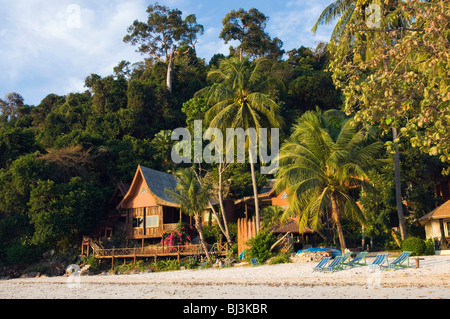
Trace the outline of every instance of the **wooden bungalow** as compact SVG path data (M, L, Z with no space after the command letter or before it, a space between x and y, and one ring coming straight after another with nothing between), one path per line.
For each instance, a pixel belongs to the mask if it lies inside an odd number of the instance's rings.
M299 227L299 216L294 218L289 218L286 222L277 224L270 229L272 233L279 237L281 237L289 233L292 238L294 252L304 248L307 245L311 246L310 244L314 243L317 239L317 234L307 226L303 232L300 232Z
M266 185L259 190L258 195L259 205L260 209L270 206L279 206L284 209L287 209L289 205L287 192L285 191L277 193L274 187L275 185L276 179L270 179L266 184ZM254 196L248 196L238 199L234 200L234 211L243 211L246 219L254 214Z
M158 171L139 165L136 172L130 187L128 191L117 207L118 210L125 212L126 218L125 224L127 239L150 239L161 238L163 233L174 229L180 221L189 223L189 217L181 213L180 206L171 199L164 189L174 189L177 184L176 178L170 174Z
M450 254L450 199L443 204L429 213L418 219L421 225L425 227L426 237L434 240L436 250L436 254Z

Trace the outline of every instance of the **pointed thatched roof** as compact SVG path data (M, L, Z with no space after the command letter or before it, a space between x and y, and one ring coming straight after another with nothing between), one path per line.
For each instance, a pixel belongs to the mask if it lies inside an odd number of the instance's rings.
M289 232L293 234L300 234L299 230L299 226L298 222L295 218L291 218L291 219L284 223L281 223L276 225L269 230L276 234L279 233L285 233ZM314 232L310 229L310 228L307 228L301 233L306 234L310 234Z
M420 222L422 226L428 222L430 220L442 219L446 218L450 218L450 199L443 204L429 213L419 218L419 222Z
M125 201L127 201L133 192L134 186L138 179L138 175L142 177L144 183L147 185L149 193L154 196L156 201L158 205L166 206L179 207L179 205L166 193L165 189L169 189L174 190L177 184L177 180L173 175L163 172L148 168L144 166L139 165L136 172L131 185L127 193L123 199L117 207L119 209Z
M151 193L152 193L157 197L162 200L169 203L176 204L176 203L165 191L166 188L174 190L177 184L177 180L173 175L159 171L155 170L142 166L140 166L144 179Z

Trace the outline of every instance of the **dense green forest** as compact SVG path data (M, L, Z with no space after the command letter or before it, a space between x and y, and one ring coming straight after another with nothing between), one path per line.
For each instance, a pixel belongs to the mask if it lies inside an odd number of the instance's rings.
M203 29L193 14L183 19L179 10L156 5L148 7L148 22L135 21L120 37L142 53L143 61L133 64L120 60L109 76L89 75L85 80L86 92L63 95L48 94L38 105L26 105L20 93L9 93L0 102L0 264L27 264L38 260L44 252L52 249L63 252L79 244L82 236L90 233L107 212L108 201L119 181L130 183L138 164L164 171L177 169L170 158L171 146L170 131L179 127L192 128L193 119L202 119L208 127L205 115L212 106L211 95L202 94L217 83L217 79L210 75L219 70L225 60L234 59L246 63L249 69L265 61L264 74L274 82L264 93L278 104L279 115L283 120L281 144L292 135L301 115L308 111L348 110L348 90L333 83L332 57L328 44L322 42L315 48L302 47L285 52L281 41L270 36L264 29L266 16L257 9L232 11L223 20L223 29L220 36L224 41L238 40L239 45L230 48L230 55L216 54L208 61L196 55L195 44ZM384 145L378 153L381 163L368 169L367 173L375 190L355 194L365 208L366 219L365 236L381 247L396 248L391 229L399 225L397 213L393 139L392 132L374 123L370 131L372 141L378 141ZM408 138L397 141L401 165L401 188L408 235L423 236L423 231L416 219L429 211L441 200L434 193L433 179L440 176L444 165L438 158L411 146ZM244 164L233 164L226 172L225 180L230 180L228 194L238 197L253 194L250 166ZM344 215L341 222L349 245L360 245L362 226L350 216ZM256 173L256 180L260 188L270 177ZM334 227L327 223L324 230L334 231Z

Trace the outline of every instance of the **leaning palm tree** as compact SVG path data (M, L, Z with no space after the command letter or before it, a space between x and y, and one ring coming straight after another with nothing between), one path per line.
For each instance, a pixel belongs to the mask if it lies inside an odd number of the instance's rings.
M211 195L210 190L210 186L204 183L200 183L194 170L189 168L182 168L173 173L177 180L177 185L174 190L168 189L165 190L170 197L179 204L182 212L190 216L194 217L195 227L199 235L202 247L205 252L208 263L213 264L204 238L201 222L201 213L207 208Z
M227 128L240 128L244 130L254 128L259 139L259 128L281 128L282 120L279 114L280 108L276 101L268 92L274 89L281 84L276 78L270 75L271 62L263 59L253 62L247 59L230 58L221 60L219 68L208 73L208 80L212 81L214 84L199 91L197 95L206 96L208 104L212 105L205 115L205 119L211 128L220 128L224 133ZM253 154L249 151L249 157L255 202L256 227L258 232L260 225L260 217L256 179ZM247 137L246 142L249 149L253 147L251 139Z
M351 19L355 14L356 5L358 1L356 0L335 0L323 10L321 14L312 29L312 33L316 33L319 26L325 24L330 24L337 19L338 19L332 33L331 38L337 40L344 33L346 26Z
M285 213L291 216L300 214L300 232L309 227L314 230L320 229L322 217L331 209L331 215L338 233L341 249L346 249L345 239L341 223L342 215L347 214L357 221L364 222L364 217L359 207L351 195L351 191L361 186L370 187L366 172L367 168L377 163L376 159L378 154L383 148L383 142L368 142L368 131L364 129L358 129L353 120L347 117L341 111L331 110L324 113L310 111L303 114L294 127L293 133L283 145L280 151L280 168L277 174L276 189L280 191L287 189L289 201L289 207Z

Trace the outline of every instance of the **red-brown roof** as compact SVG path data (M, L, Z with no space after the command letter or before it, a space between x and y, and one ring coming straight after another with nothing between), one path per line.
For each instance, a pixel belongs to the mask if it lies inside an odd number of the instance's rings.
M299 225L297 221L293 218L290 219L290 220L285 223L281 224L281 223L273 227L271 230L274 233L285 233L290 232L294 234L300 234L299 229ZM313 233L313 232L310 228L306 228L302 233L304 234Z

